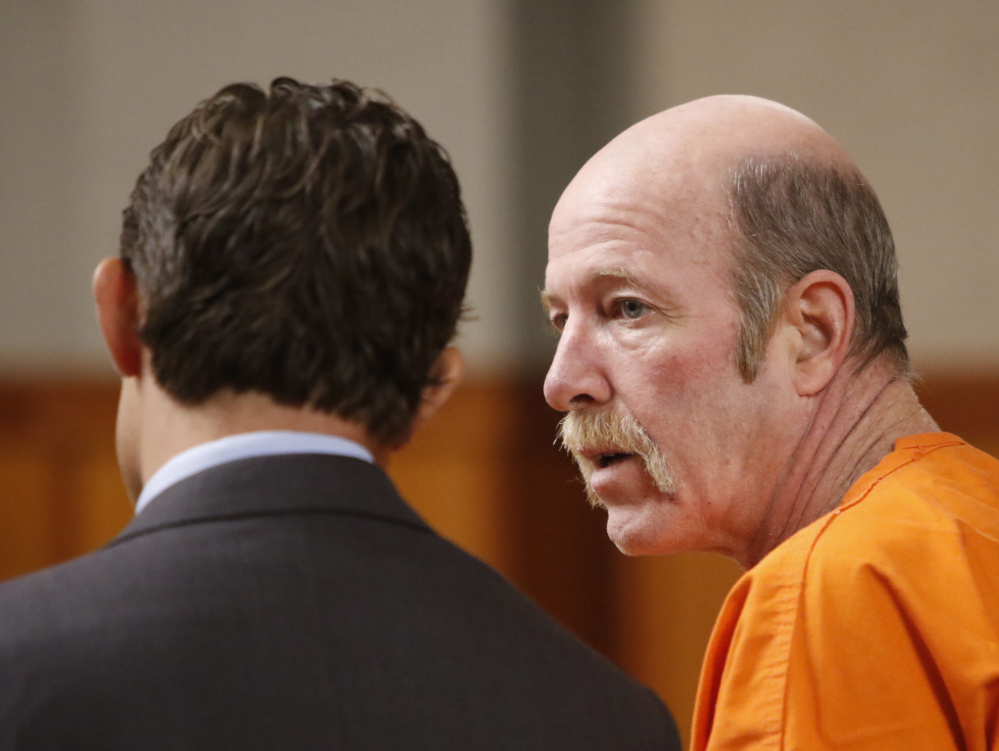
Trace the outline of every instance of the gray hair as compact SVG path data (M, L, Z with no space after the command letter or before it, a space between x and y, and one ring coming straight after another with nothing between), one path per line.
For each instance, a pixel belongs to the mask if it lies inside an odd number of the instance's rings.
M855 297L856 311L849 355L858 357L860 369L882 354L901 377L910 373L897 281L897 261L892 234L875 192L856 168L821 163L791 154L746 157L731 170L729 187L736 238L732 268L733 288L741 313L737 361L743 379L749 383L756 377L788 288L812 271L829 269L845 278Z

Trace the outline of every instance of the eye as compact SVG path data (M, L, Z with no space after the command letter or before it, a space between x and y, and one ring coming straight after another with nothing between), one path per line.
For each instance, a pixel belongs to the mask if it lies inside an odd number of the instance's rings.
M625 298L617 302L617 306L618 310L623 317L629 319L637 319L647 312L649 308L646 304L634 299Z
M568 317L567 314L562 313L551 316L550 321L553 327L557 332L561 332L563 330Z

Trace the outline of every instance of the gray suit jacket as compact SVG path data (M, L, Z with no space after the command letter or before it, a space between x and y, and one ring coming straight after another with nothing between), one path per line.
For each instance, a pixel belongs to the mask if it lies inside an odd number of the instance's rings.
M203 472L169 488L102 550L63 565L0 585L0 749L185 749L600 749L615 751L680 748L671 716L657 699L559 627L493 571L432 532L403 501L380 469L358 460L326 455L296 455L240 460Z

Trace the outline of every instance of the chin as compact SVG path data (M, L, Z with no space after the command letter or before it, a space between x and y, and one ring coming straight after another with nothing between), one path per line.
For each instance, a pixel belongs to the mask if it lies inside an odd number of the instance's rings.
M619 508L608 507L607 533L609 538L622 553L628 556L662 555L680 552L688 549L667 533L668 529L663 528L667 522L656 514L631 507Z

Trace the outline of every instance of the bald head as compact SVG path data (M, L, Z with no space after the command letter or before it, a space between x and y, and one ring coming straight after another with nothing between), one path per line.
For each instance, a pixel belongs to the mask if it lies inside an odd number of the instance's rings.
M608 145L609 150L637 150L646 160L659 161L649 150L656 149L660 158L687 160L691 168L717 169L733 163L747 154L790 151L809 158L850 163L849 157L834 139L813 121L800 113L781 104L756 97L736 95L719 95L688 102L647 118L625 131Z
M567 188L553 215L556 231L560 220L578 203L631 193L628 198L655 201L665 193L687 186L686 193L725 189L731 168L749 156L795 154L805 161L852 166L852 162L839 144L813 121L784 105L756 97L736 95L719 95L696 100L664 111L639 122L616 137L587 162Z
M621 133L585 164L563 194L553 214L549 233L555 244L594 208L612 205L644 217L648 225L656 223L703 238L704 253L725 253L743 318L738 355L740 370L748 382L755 376L785 289L813 270L830 269L848 281L858 304L853 351L865 363L884 352L899 372L907 371L906 337L898 302L896 257L890 231L875 194L845 150L813 120L781 104L752 96L719 95L688 102L647 118Z

